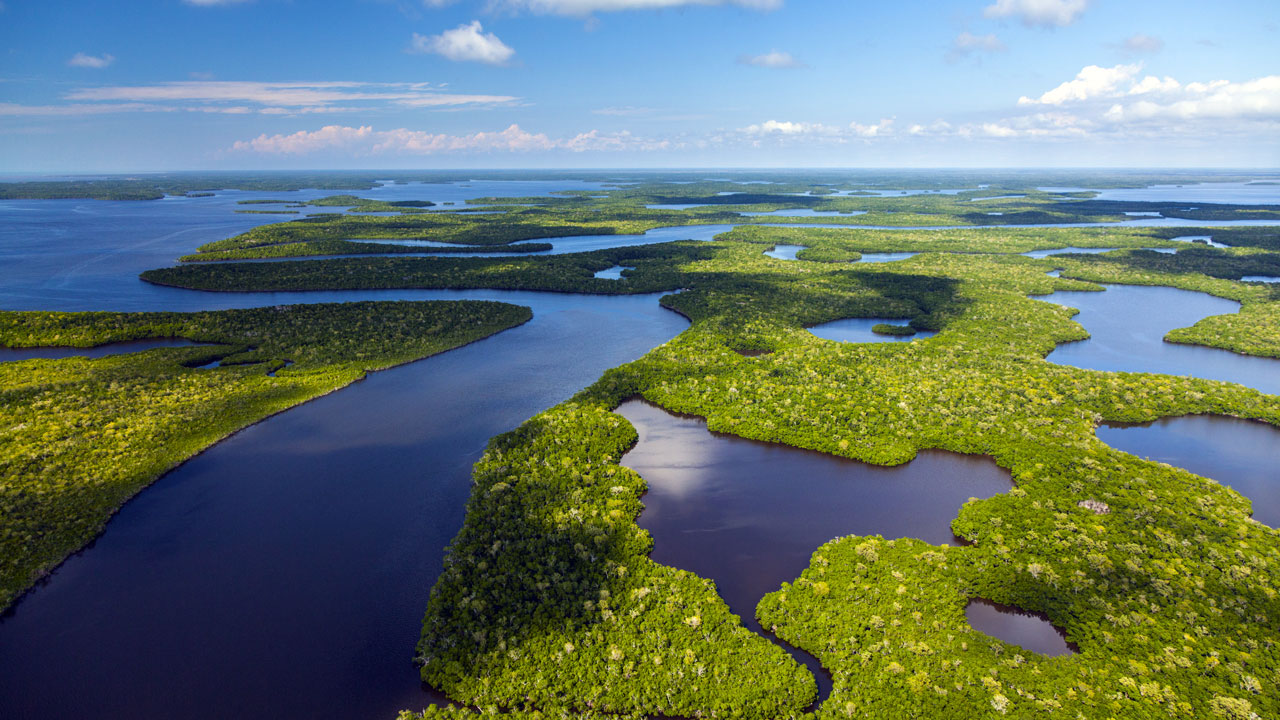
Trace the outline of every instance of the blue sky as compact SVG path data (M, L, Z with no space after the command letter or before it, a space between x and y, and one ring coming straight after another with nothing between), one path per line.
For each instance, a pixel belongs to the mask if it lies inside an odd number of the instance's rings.
M0 172L285 168L932 166L1156 166L1277 167L1280 163L1280 5L1273 1L1204 3L1119 0L949 0L941 2L879 3L854 0L134 0L2 0L0 12Z

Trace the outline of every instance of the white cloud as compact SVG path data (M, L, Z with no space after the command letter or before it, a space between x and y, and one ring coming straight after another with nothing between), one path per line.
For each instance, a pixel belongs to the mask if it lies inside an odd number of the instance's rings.
M303 82L180 81L145 85L80 88L65 94L65 99L76 102L185 104L194 103L215 107L231 104L258 106L261 112L277 114L283 109L289 112L332 112L349 109L368 110L383 107L427 108L507 105L519 100L512 96L443 92L435 86L424 83Z
M1132 86L1128 91L1128 95L1134 95L1154 93L1163 93L1174 92L1181 89L1181 85L1177 80L1167 76L1162 79L1154 76L1146 76L1143 80Z
M596 12L611 12L633 10L659 10L694 5L710 6L723 5L730 5L759 10L771 10L779 8L783 5L783 0L492 0L490 6L496 9L505 9L513 11L524 10L542 14L553 14L575 16L586 16Z
M769 120L763 123L750 125L742 129L745 134L752 135L835 135L840 133L839 128L816 123Z
M894 122L894 118L883 118L878 123L870 125L865 125L855 122L851 122L849 127L855 135L865 138L871 138L885 135L890 133Z
M775 50L761 55L740 55L737 62L741 64L759 67L785 69L793 69L805 67L805 65L787 52Z
M1157 98L1151 99L1144 98L1124 104L1119 102L1108 109L1104 117L1114 122L1134 122L1165 121L1175 124L1199 121L1260 121L1275 125L1280 123L1280 74L1238 83L1219 81L1180 85L1168 77Z
M998 0L985 8L984 15L989 18L1017 17L1024 25L1031 27L1060 27L1070 25L1080 17L1090 4L1090 0Z
M43 105L37 106L12 103L0 103L0 116L60 116L91 115L122 112L163 112L165 108L159 106L135 103L123 104L85 104Z
M499 65L506 63L516 52L492 33L484 33L480 21L473 21L435 36L424 36L417 33L413 34L411 52L438 54L452 61L468 61Z
M97 69L105 68L110 65L115 61L115 57L110 54L104 54L100 56L94 56L82 52L78 52L67 61L67 66Z
M1164 44L1162 39L1156 36L1147 35L1142 33L1137 33L1125 39L1122 45L1123 49L1131 53L1153 53L1158 52L1163 48Z
M976 52L999 52L1008 49L994 34L978 35L966 31L959 34L954 40L946 57L948 61L955 62Z
M1183 83L1172 77L1138 76L1141 66L1136 64L1103 68L1096 66L1087 66L1072 80L1064 83L1035 99L1024 97L1017 102L1020 106L1043 105L1076 107L1076 112L1113 125L1143 123L1149 131L1172 133L1207 130L1196 121L1207 120L1248 123L1257 122L1280 123L1280 74L1239 82L1223 80ZM1216 126L1207 131L1212 133L1227 128Z
M742 128L739 132L744 136L752 139L756 142L769 137L784 139L838 143L846 143L855 139L865 139L880 138L890 135L894 124L894 118L885 118L874 124L866 124L851 122L846 126L838 126L816 123L770 120Z
M1109 68L1092 65L1084 67L1073 80L1065 82L1034 99L1025 96L1018 99L1018 105L1042 104L1055 105L1117 95L1121 86L1131 82L1141 68L1140 63L1131 65L1119 65Z
M542 133L529 133L513 123L503 131L456 135L419 131L402 128L377 132L370 126L352 127L333 125L314 131L300 131L292 134L262 135L251 140L235 142L232 150L268 154L301 155L322 151L333 151L356 155L429 155L447 153L564 151L574 152L671 149L675 145L668 141L656 141L635 137L628 132L604 133L594 130L565 139L553 139Z

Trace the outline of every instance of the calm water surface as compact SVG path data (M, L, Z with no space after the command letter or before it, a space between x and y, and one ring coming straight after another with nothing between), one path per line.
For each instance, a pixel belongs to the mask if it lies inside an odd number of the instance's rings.
M624 279L621 273L625 270L631 270L635 267L616 265L609 268L594 273L594 277L600 279L610 279L619 280Z
M1036 653L1049 656L1071 655L1077 652L1076 648L1066 641L1065 633L1051 624L1044 614L1031 612L976 597L965 608L966 619L974 629Z
M642 400L630 400L617 409L639 432L639 443L622 458L622 464L637 471L649 484L639 524L654 536L653 560L712 578L731 609L755 630L754 610L761 597L799 576L817 547L834 538L852 534L918 538L934 544L956 543L950 527L962 504L972 497L988 497L1011 489L1010 475L986 457L923 450L914 461L895 467L884 467L778 444L766 443L708 431L703 418L676 415Z
M1107 423L1098 428L1097 436L1108 445L1134 455L1180 467L1233 488L1253 501L1253 518L1272 527L1280 527L1280 428L1265 423L1220 416L1188 416L1164 419L1144 424Z
M915 335L907 336L883 335L873 332L872 328L879 324L905 325L908 320L901 318L847 318L806 328L813 334L824 339L842 342L857 343L884 342L905 342L932 337L937 334L935 331L919 330Z
M136 281L140 270L167 265L177 254L256 224L230 212L167 214L166 203L89 203L94 212L76 213L74 203L49 200L33 209L25 229L0 224L0 253L8 263L0 281L0 306L9 309L191 310L366 299L493 299L532 306L533 321L458 350L383 372L246 429L178 467L125 506L98 540L16 604L0 623L0 717L380 718L441 699L424 690L410 661L429 589L440 571L444 548L462 524L471 466L489 439L593 382L606 369L631 360L682 331L687 321L657 305L658 295L611 297L491 291L439 292L203 293L161 288Z
M429 589L440 571L444 548L461 525L472 467L488 440L592 382L606 369L638 357L686 328L686 321L657 305L657 296L595 297L530 293L488 294L535 308L532 322L458 350L382 373L242 431L179 467L127 504L90 549L72 558L0 621L0 717L201 718L386 718L440 699L422 690L410 660Z
M95 358L138 352L158 348L189 347L203 344L181 338L155 338L143 340L104 344L89 348L59 347L11 348L0 347L0 362L36 359L54 359L78 356L82 357Z
M809 246L789 244L778 244L763 253L766 256L781 260L793 261L798 259L797 255L799 251L806 249Z
M1170 330L1189 326L1206 317L1238 312L1239 303L1201 293L1161 287L1107 285L1104 292L1057 292L1037 299L1077 308L1081 312L1073 318L1091 334L1088 340L1061 344L1046 357L1050 362L1103 371L1147 372L1190 376L1238 383L1272 394L1280 394L1280 360L1241 355L1224 350L1165 342L1163 338Z
M654 538L653 560L715 580L718 593L751 630L761 633L754 609L763 596L801 575L817 547L834 538L851 534L919 538L936 545L955 541L949 526L962 504L972 497L989 497L1012 488L1011 476L988 458L927 450L905 465L889 468L778 444L760 442L708 431L704 419L675 415L642 400L630 400L615 410L635 426L640 440L620 461L643 476L648 486L639 522ZM819 700L828 696L832 684L814 657L781 643L819 679Z

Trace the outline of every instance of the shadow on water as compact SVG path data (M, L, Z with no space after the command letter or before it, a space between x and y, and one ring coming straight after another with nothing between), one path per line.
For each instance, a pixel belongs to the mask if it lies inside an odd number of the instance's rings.
M1067 641L1065 632L1052 624L1044 613L1034 612L980 598L972 598L965 608L966 619L974 629L1001 640L1039 654L1051 657L1076 654L1080 651L1074 644Z
M962 504L972 497L988 497L1011 489L1011 476L988 458L925 450L909 463L894 467L877 466L822 453L709 432L702 418L672 414L657 406L638 399L625 402L615 411L632 423L639 435L638 444L623 457L622 464L637 471L649 485L638 523L654 537L653 560L713 579L722 598L752 631L763 632L755 618L755 606L764 595L798 576L819 546L833 538L851 534L917 538L936 544L957 542L949 526ZM817 672L821 699L830 691L830 679ZM792 653L813 670L815 661L806 653Z
M1179 467L1230 487L1251 500L1255 519L1271 527L1280 527L1280 428L1261 422L1221 416L1186 416L1167 418L1144 424L1106 423L1097 428L1097 437L1113 448L1141 457Z

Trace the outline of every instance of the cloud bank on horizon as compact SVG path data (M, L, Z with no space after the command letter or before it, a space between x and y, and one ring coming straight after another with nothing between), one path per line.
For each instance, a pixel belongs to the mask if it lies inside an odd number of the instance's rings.
M48 32L60 14L41 5L5 8L9 62L0 81L0 171L236 167L968 165L1280 165L1280 7L1247 0L1208 14L1198 3L1100 0L939 0L924 14L915 9L852 3L822 6L781 0L435 0L374 4L332 0L302 9L269 0L154 0L144 22L129 22L86 0L68 0L97 31L64 40ZM227 31L242 37L235 53L227 53L218 40Z

